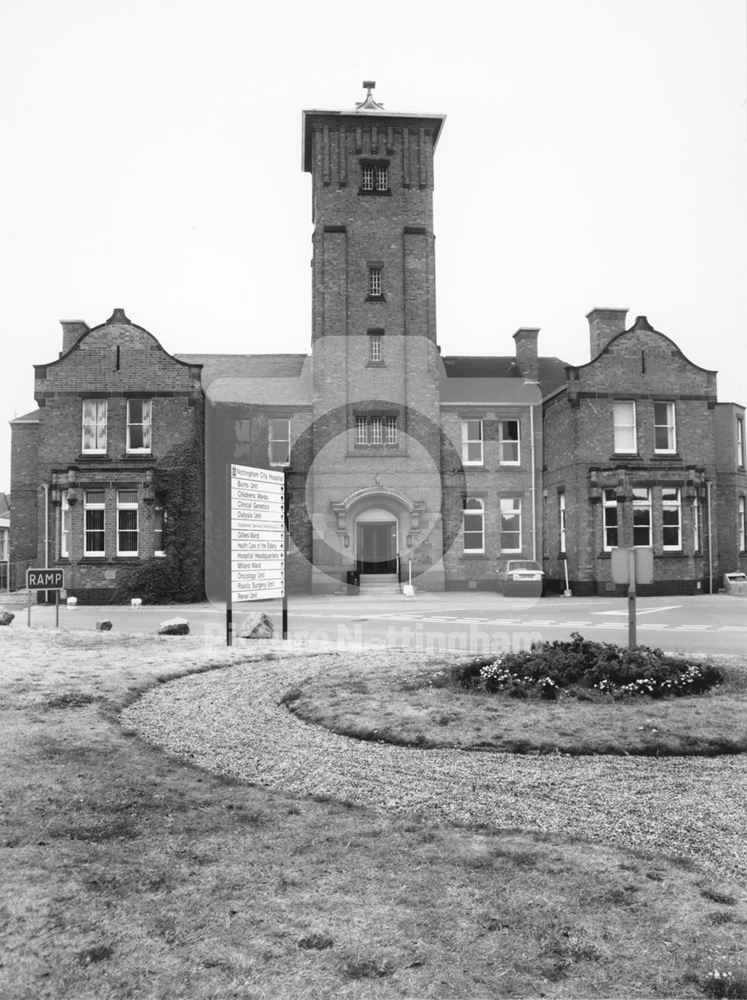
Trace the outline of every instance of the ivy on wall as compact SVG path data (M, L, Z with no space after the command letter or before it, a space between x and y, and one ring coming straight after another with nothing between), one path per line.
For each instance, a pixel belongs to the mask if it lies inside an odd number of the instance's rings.
M204 568L204 479L202 434L198 433L192 441L176 447L160 460L154 474L155 502L165 510L164 537L165 557L155 557L121 572L113 599L116 602L125 602L137 596L147 603L195 602L205 599Z

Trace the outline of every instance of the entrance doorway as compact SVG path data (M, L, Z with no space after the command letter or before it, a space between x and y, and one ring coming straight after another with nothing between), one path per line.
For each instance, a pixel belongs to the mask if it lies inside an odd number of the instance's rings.
M357 523L356 527L357 559L358 572L362 574L391 574L397 572L397 523L393 521L367 521Z

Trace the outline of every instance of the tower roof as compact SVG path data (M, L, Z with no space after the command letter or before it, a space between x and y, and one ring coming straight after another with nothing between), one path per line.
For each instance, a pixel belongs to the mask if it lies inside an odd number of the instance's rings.
M342 120L347 119L348 123L360 123L362 119L376 120L378 124L403 125L410 124L414 127L422 127L426 125L431 129L434 150L446 115L442 114L393 112L386 110L383 104L374 100L372 92L376 85L374 81L364 81L363 85L367 91L366 98L348 110L307 109L302 112L303 128L303 171L311 172L311 137L314 124L340 124Z

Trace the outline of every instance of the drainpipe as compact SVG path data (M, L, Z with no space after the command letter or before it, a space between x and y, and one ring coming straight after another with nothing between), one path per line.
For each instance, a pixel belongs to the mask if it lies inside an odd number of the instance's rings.
M535 457L534 415L534 404L530 405L530 426L531 448L531 485L532 507L532 557L536 562L537 556L536 523L536 480Z
M44 496L44 569L49 568L49 487L47 483L43 484ZM45 604L49 599L49 592L45 590Z
M707 501L708 521L708 551L709 573L709 594L713 595L713 570L712 547L712 518L711 491L712 481L706 480Z

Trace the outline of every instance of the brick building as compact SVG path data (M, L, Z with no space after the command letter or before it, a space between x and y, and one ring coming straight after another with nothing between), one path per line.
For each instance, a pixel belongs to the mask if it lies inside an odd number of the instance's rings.
M202 587L201 544L206 550L205 580L209 595L221 595L226 577L226 467L232 462L285 471L290 513L289 591L336 591L354 571L370 584L393 589L410 577L419 589L495 589L500 562L520 557L542 561L550 586L569 587L577 594L612 591L609 554L614 546L644 545L654 547L656 592L695 592L744 562L745 526L744 409L716 402L716 375L688 361L669 338L653 330L642 316L626 331L624 309L590 312L591 361L578 367L538 354L538 330L519 329L511 356L443 356L437 343L433 211L434 157L445 116L390 113L373 99L370 85L365 99L351 111L312 110L303 112L303 168L311 177L313 226L311 344L309 354L168 355L152 336L118 311L101 327L63 323L65 342L60 360L36 368L37 411L13 422L14 558L32 557L70 564L71 592L92 599L118 595L122 578L176 556L182 596ZM193 479L205 460L205 494Z
M169 566L180 579L172 581L174 592L197 597L202 591L202 439L203 401L199 368L179 361L167 354L152 335L132 322L118 308L107 322L91 329L83 321L63 321L62 349L58 360L35 366L35 397L40 409L12 422L11 511L13 529L12 560L34 559L40 565L65 566L68 594L90 603L109 601L128 574L149 560L165 558L168 535L192 540L193 551L183 552L183 542L173 541Z
M717 588L721 573L744 566L744 534L737 531L737 511L744 508L744 465L736 467L741 409L716 403L716 373L692 364L669 338L653 329L642 315L625 330L626 310L595 309L589 315L591 361L587 365L567 367L566 383L544 400L545 469L544 480L546 573L549 581L560 587L567 583L575 594L601 594L616 591L611 574L611 551L617 547L652 547L654 555L654 582L642 593L697 593Z

